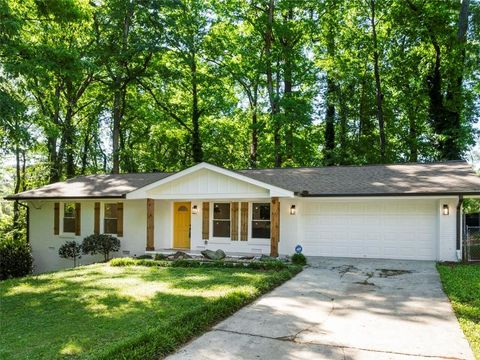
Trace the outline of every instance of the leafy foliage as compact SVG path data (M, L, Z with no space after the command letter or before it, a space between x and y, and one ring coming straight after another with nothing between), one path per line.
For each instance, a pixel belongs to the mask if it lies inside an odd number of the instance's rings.
M479 115L480 4L470 1L375 0L355 1L322 0L250 2L241 0L215 1L205 0L125 2L121 0L89 1L68 1L2 0L0 4L2 19L0 23L0 153L8 160L4 166L13 171L14 185L9 191L14 193L81 174L116 172L173 171L204 161L234 169L249 167L271 167L413 162L465 158L479 136L472 127ZM10 222L19 230L24 224L24 214L16 204Z
M59 256L62 258L69 259L73 259L74 263L74 267L76 267L77 261L77 259L81 257L82 250L82 246L75 241L67 241L66 243L62 245L59 249Z
M296 253L292 255L291 260L293 264L302 265L302 266L307 264L307 260L305 256L306 255L304 255L300 253Z
M29 244L22 240L2 239L0 242L0 280L17 277L21 277L30 274L33 269L33 260Z
M117 237L107 234L101 234L97 235L93 234L84 238L81 246L83 254L91 254L89 255L101 254L104 256L104 260L107 261L109 260L109 256L111 252L115 252L120 250L120 241Z

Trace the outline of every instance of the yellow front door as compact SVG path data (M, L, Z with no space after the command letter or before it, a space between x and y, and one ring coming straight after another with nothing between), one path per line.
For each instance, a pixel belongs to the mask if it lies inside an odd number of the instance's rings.
M191 223L190 202L175 202L174 205L174 248L190 249L190 227Z

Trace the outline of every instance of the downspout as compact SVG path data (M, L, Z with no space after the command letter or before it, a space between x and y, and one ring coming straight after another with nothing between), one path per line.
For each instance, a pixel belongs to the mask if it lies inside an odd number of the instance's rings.
M15 200L16 203L26 209L26 237L27 243L30 243L30 213L29 206L22 203L17 200Z
M463 201L464 200L463 195L459 195L458 200L456 215L456 250L458 251L462 250L462 260L465 261L466 257L465 250L465 246L461 247L462 229L461 212Z

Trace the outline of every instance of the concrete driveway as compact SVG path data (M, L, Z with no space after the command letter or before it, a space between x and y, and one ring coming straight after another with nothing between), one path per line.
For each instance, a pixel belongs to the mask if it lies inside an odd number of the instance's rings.
M473 355L454 315L449 302L443 292L434 262L382 260L316 258L310 260L312 265L293 279L239 311L178 351L169 359L309 359L407 359L412 358L473 359Z

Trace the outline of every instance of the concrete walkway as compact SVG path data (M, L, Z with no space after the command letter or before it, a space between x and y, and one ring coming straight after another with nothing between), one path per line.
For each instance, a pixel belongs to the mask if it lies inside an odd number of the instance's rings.
M473 355L454 315L449 302L442 290L434 262L316 258L311 260L311 266L293 279L236 313L181 349L168 359L207 359L211 360L250 359L416 359L422 358L457 359L473 359Z

